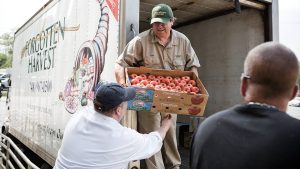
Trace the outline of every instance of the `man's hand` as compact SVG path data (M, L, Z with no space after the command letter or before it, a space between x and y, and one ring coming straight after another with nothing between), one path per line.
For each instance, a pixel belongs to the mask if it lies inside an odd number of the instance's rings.
M168 114L164 116L162 120L161 127L157 130L159 133L162 139L164 139L167 132L172 124L172 118L171 114Z
M166 128L170 128L171 124L172 126L172 122L171 118L172 118L171 114L168 114L164 116L162 122L161 126L165 126Z
M117 83L121 84L122 86L125 85L126 85L125 70L126 69L117 63L115 65L115 75Z

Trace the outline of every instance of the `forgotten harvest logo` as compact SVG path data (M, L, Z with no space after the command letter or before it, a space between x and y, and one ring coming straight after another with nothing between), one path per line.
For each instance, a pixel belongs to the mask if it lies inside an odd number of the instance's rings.
M25 46L25 50L22 51L21 57L24 57L24 54L28 59L28 73L38 72L39 71L48 70L54 67L54 63L55 50L60 38L64 39L65 17L62 23L62 21L58 21L53 24L35 36L31 38L27 41Z

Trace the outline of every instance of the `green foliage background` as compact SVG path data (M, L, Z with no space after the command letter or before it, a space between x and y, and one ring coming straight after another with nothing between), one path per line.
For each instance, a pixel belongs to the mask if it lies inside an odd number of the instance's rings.
M0 36L0 44L3 48L5 52L0 53L0 68L10 68L12 65L13 47L13 42L14 40L13 33L5 33Z

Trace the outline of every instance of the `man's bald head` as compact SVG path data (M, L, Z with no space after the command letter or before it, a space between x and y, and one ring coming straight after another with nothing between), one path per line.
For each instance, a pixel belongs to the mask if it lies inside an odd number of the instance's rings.
M257 86L261 91L262 96L268 98L276 96L282 96L287 95L295 85L296 83L299 71L299 63L295 54L288 48L281 44L274 42L268 42L260 45L251 50L248 54L245 61L244 66L244 70L245 74L250 76L249 84Z

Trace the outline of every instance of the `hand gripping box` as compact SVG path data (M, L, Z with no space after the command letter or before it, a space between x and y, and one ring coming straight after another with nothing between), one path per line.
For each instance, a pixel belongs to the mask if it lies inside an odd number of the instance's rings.
M139 87L135 86L136 90L136 95L135 99L128 102L128 109L133 110L139 111L144 110L152 112L159 112L172 113L186 115L203 116L208 99L208 93L201 81L192 71L170 70L155 69L142 67L128 67L127 70L127 74L126 76L127 80L127 84L131 84L130 81L131 80L130 75L134 74L139 75L143 74L147 76L151 75L158 76L171 76L172 78L179 77L188 76L196 82L196 86L201 90L198 94L187 93L177 92L175 91L157 90L154 88Z

